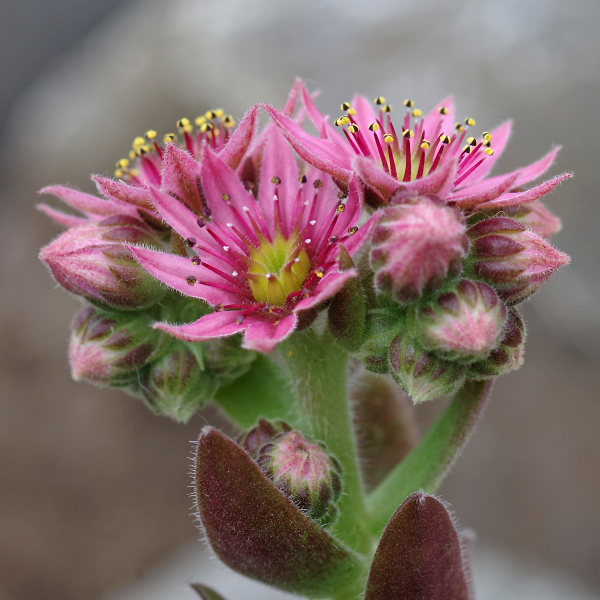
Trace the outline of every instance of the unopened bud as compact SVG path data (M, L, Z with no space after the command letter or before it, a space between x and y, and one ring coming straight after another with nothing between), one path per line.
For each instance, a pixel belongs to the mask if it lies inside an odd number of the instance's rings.
M165 294L166 288L142 268L133 257L128 249L123 246L122 242L160 246L152 232L140 221L132 217L118 215L99 222L87 224L70 228L50 244L41 250L40 257L48 266L58 282L69 291L87 298L92 302L118 309L137 309L152 306Z
M291 431L291 427L284 422L280 421L274 423L261 418L254 427L241 435L237 440L238 444L242 447L255 459L257 459L262 448L273 441L276 437L282 433L287 433Z
M426 349L434 352L447 359L468 362L485 358L497 344L502 334L507 310L494 290L489 285L464 279L459 281L455 289L439 296L435 302L414 311L414 330L417 340Z
M469 261L472 270L475 275L484 279L494 286L501 298L510 305L521 302L545 283L555 270L568 263L569 257L556 249L538 235L516 220L505 217L494 217L479 222L467 231L472 243L472 254Z
M392 366L392 376L405 393L410 396L415 404L453 393L459 389L465 381L466 365L443 360L423 350L411 339L407 335L399 334L394 338L390 347L390 362Z
M392 340L404 323L403 315L405 311L404 309L401 316L398 311L390 308L389 310L382 310L374 311L368 315L366 323L366 338L357 356L363 363L366 369L372 372L380 374L385 374L390 372L389 352L390 345Z
M469 379L483 380L493 378L518 369L522 366L524 358L524 350L526 335L525 325L519 313L515 307L510 307L508 311L508 315L503 332L503 336L497 347L491 351L490 355L484 360L469 364L467 375Z
M217 378L220 386L226 385L245 374L250 368L257 355L254 351L248 350L241 347L241 341L238 336L232 336L208 340L203 342L204 354L204 359L207 367Z
M300 431L295 430L281 434L261 449L257 462L262 471L273 481L274 485L290 498L300 509L304 510L309 517L323 525L331 524L337 515L336 503L341 494L342 488L340 463L327 450L325 446L306 439Z
M197 359L196 355L186 343L177 340L172 342L168 351L164 354L150 367L143 391L144 396L156 412L170 417L179 422L187 422L198 409L213 398L217 388L216 377L209 371L202 368Z
M523 224L542 238L548 239L554 234L559 232L562 227L561 220L549 211L545 205L537 200L535 200L522 205L503 207L502 212Z
M422 198L415 204L396 205L384 209L373 233L370 261L375 273L375 285L380 292L391 293L399 302L408 303L416 300L425 292L435 291L442 285L447 276L457 274L460 270L460 260L466 254L468 247L468 240L465 234L466 229L459 215L454 209L437 205L429 199Z
M138 380L140 369L148 363L156 351L161 334L152 328L153 319L144 314L108 313L94 307L87 307L76 316L73 323L69 352L72 376L77 381L85 380L96 384L108 386L126 386Z

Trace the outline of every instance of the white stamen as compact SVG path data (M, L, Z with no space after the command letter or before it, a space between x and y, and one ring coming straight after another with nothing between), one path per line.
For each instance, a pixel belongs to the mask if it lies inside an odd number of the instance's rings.
M226 223L227 227L231 227L229 228L233 227L233 224L232 223Z
M276 195L274 195L273 199L274 201L278 201L278 196Z
M316 220L312 220L308 223L311 225L315 225L316 224Z
M249 212L250 210L247 206L243 206L243 210L246 212Z
M223 246L224 251L227 251L225 252L229 251L229 246Z
M237 271L233 271L232 274L232 276L236 277L238 274L238 272Z
M303 241L307 244L311 243L311 239L309 238L307 239L306 239Z
M295 261L296 263L300 261L300 259L301 258L297 257L294 259L294 263Z
M304 206L308 206L309 205L309 201L308 200L304 202Z

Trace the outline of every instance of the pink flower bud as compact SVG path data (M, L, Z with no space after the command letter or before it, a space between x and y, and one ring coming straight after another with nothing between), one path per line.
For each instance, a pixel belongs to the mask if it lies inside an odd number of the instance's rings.
M131 315L126 313L107 313L94 307L87 307L76 316L72 326L72 332L69 350L72 376L77 381L86 380L94 384L113 386L124 386L137 382L140 369L149 362L156 350L161 334L152 328L153 319L144 314Z
M287 433L291 431L291 427L282 421L274 423L261 418L253 428L244 433L238 438L237 443L249 453L253 458L257 459L262 448L273 441L273 439L282 433Z
M506 318L506 308L492 288L485 284L462 279L454 290L439 296L435 302L416 311L414 326L417 339L425 349L435 352L448 359L469 362L485 358L497 344L501 336Z
M152 233L141 221L129 216L117 215L98 222L70 228L50 244L41 250L40 257L49 267L57 281L69 291L87 298L91 301L119 309L134 309L147 307L155 304L164 294L166 289L140 266L127 249L121 244L126 241L130 243L160 246Z
M493 217L479 222L468 230L468 235L472 243L472 250L470 260L472 270L475 275L484 279L494 286L501 298L510 305L521 302L545 283L555 270L569 262L569 257L556 249L538 235L516 220L505 217Z
M300 509L304 510L309 517L323 525L329 525L335 518L338 512L335 504L339 498L342 490L341 467L336 458L329 454L325 446L308 440L297 429L287 433L283 433L261 449L257 462L262 471L272 480L274 485L290 498Z
M159 358L150 368L143 390L144 396L157 413L166 415L179 422L187 422L199 408L212 399L217 388L217 380L213 373L206 369L201 367L194 352L184 342L174 341L168 351Z
M522 366L524 359L524 348L526 336L525 324L516 308L512 307L508 310L507 319L503 331L503 336L497 347L491 351L490 355L484 360L469 364L467 375L470 379L483 380L492 378L518 369Z
M502 212L523 224L541 237L547 239L561 230L562 226L561 220L549 211L543 203L537 200L535 200L522 205L510 206L504 207Z
M410 396L415 404L453 393L461 387L465 380L466 366L462 364L443 360L419 348L417 344L406 335L398 334L391 343L389 355L392 368L392 376L405 393Z
M417 299L425 292L430 292L439 288L448 275L456 275L460 270L460 260L466 254L468 247L468 240L465 234L465 227L458 212L451 208L437 205L429 199L422 198L415 204L395 205L384 209L373 233L370 261L375 273L375 284L380 292L391 293L399 302L408 303Z

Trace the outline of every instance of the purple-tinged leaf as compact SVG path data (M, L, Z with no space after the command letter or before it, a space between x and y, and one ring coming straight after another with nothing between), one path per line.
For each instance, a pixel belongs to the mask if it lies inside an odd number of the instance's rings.
M209 543L216 554L227 566L246 576L288 591L310 596L326 596L352 586L361 575L363 567L358 557L303 513L265 477L254 462L242 448L213 428L205 427L198 441L196 468L196 484L198 513Z
M364 600L472 600L473 596L465 547L444 504L435 498L422 492L417 492L408 497L391 518L384 531L374 557L369 576Z

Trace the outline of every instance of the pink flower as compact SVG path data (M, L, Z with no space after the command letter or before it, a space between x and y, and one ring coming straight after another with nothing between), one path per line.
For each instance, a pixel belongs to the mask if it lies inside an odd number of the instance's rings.
M407 111L394 125L391 118L392 107L382 98L375 98L376 110L363 96L355 96L352 103L342 103L345 114L334 122L343 132L345 140L318 110L303 87L302 96L306 111L319 133L318 138L309 134L290 118L270 107L266 109L299 155L305 160L343 182L348 183L354 172L380 199L370 199L373 204L401 203L420 195L434 195L462 209L495 209L527 203L538 199L571 174L564 174L525 191L511 191L538 178L550 167L559 149L555 148L546 156L529 166L504 175L485 179L504 149L510 135L511 123L507 122L493 130L476 137L469 132L476 122L470 118L454 124L454 111L451 98L441 101L425 117L410 99L404 102Z
M129 247L140 263L156 278L182 293L209 302L216 310L193 323L182 325L158 323L157 327L181 339L189 341L200 341L245 331L244 347L268 353L309 316L309 312L341 290L347 281L358 275L354 269L339 272L337 258L340 243L352 256L369 233L369 226L357 228L362 206L361 187L354 178L350 182L348 195L340 192L331 178L313 169L301 177L290 148L277 128L271 128L265 141L257 199L228 165L209 148L205 148L199 172L191 158L180 161L182 180L195 181L195 175L199 175L206 204L199 218L189 206L163 191L151 189L155 209L197 254L190 258L171 255L133 246Z

